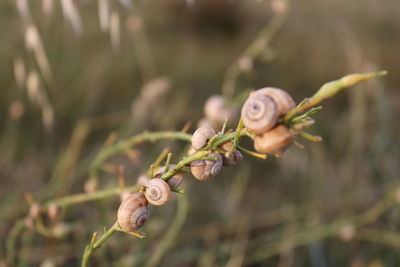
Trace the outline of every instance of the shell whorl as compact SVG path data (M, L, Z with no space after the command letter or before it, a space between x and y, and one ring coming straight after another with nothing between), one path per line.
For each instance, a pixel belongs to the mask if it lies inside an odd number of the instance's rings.
M140 175L137 180L137 185L142 186L146 186L150 179L145 175L143 174L144 175Z
M167 180L166 181L170 187L171 188L175 189L175 188L179 187L179 186L182 182L184 174L181 172L179 172L175 174ZM161 178L162 175L165 169L165 165L157 170L153 176L153 178ZM177 166L174 164L170 164L169 167L169 169L175 168Z
M193 176L197 179L201 181L204 181L209 179L213 177L221 170L223 161L221 155L217 153L211 153L210 152L209 157L216 157L217 160L198 160L191 163L191 171Z
M273 127L277 122L278 116L279 118L279 113L276 102L270 96L263 94L252 94L246 101L242 108L241 117L246 128L251 132L259 134L265 132Z
M257 135L255 138L254 143L255 150L261 153L273 154L271 155L282 153L293 141L293 137L289 130L285 125L279 125L271 130L261 135Z
M197 150L198 150L205 146L212 136L216 135L216 131L211 127L204 126L199 128L194 132L194 133L192 137L192 147Z
M235 150L230 156L230 157L223 156L223 166L226 167L230 167L234 166L243 159L243 156L241 152L237 150Z
M286 114L292 109L296 106L296 105L292 97L284 90L279 88L271 87L267 87L256 90L253 94L255 95L258 94L262 94L270 96L276 103L279 111L279 116L285 115Z
M147 206L147 201L142 193L132 193L127 195L121 203L118 210L117 216L117 220L120 227L125 231L132 232L136 230L142 226L146 221L149 216L149 210Z
M156 178L152 179L148 182L146 187L145 196L148 202L153 205L157 206L161 206L167 203L170 199L171 191L169 186L168 183L163 180L159 178Z

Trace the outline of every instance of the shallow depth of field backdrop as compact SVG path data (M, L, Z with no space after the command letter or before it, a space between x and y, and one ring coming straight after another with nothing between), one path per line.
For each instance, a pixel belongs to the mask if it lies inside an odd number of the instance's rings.
M25 226L29 200L41 202L71 194L118 187L116 166L125 165L126 184L134 184L138 175L145 171L167 145L174 154L174 163L184 153L185 145L182 141L166 141L136 146L128 154L112 158L97 180L91 179L88 170L90 162L107 140L126 138L146 130L180 130L187 122L192 121L191 133L203 113L203 105L208 96L221 93L223 85L232 81L232 63L239 69L234 80L235 95L241 105L241 92L266 86L285 88L297 102L312 94L324 83L350 73L386 69L390 73L385 77L371 80L344 91L323 103L323 109L315 117L316 123L309 131L323 137L322 143L301 142L306 148L290 147L281 159L270 158L265 161L247 156L237 167L226 169L209 182L199 182L188 174L183 184L187 194L174 194L173 201L161 208L151 207L151 216L144 228L147 238L143 240L118 232L92 255L93 266L261 266L400 266L400 209L396 203L382 212L385 199L397 189L400 176L399 148L400 82L400 2L396 0L309 0L305 1L233 0L175 0L171 1L149 0L121 1L95 0L21 0L0 2L0 130L0 266L10 266L6 262L13 261L22 266L76 266L80 264L81 255L93 232L99 231L115 222L119 196L70 206L61 212L56 222L47 222L53 237L47 237ZM265 43L255 57L241 57L243 51L259 37L264 32Z

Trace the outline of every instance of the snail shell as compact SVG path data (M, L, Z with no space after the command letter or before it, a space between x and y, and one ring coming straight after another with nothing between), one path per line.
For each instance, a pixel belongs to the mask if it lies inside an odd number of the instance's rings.
M259 134L267 131L273 127L276 123L279 116L278 108L276 102L270 96L263 94L252 94L246 101L242 107L241 116L243 123L248 130L254 133Z
M169 186L168 183L163 180L159 178L156 178L152 179L148 182L146 187L145 196L148 202L153 205L157 206L161 206L167 203L170 199L171 191Z
M148 183L150 179L145 175L143 174L144 175L140 175L137 180L137 185L140 186L147 186L147 182Z
M209 156L211 157L215 157L218 159L216 160L198 160L191 163L191 172L193 176L197 179L201 181L204 181L209 179L213 177L221 170L222 166L222 157L220 154L216 153L210 153Z
M243 156L241 152L237 150L235 150L230 156L230 157L223 156L223 163L222 163L224 167L230 167L234 166L243 159Z
M279 112L279 116L285 115L286 114L292 109L296 106L294 101L292 97L284 90L279 88L270 87L266 87L258 90L253 93L254 95L259 94L264 94L269 96L276 102Z
M120 227L125 231L132 232L136 230L142 226L146 221L149 215L149 210L147 206L147 201L142 193L131 193L123 199L119 207L117 215L117 220Z
M180 185L183 179L184 174L180 172L178 172L173 176L171 177L166 181L170 187L171 188L175 189L176 188ZM161 178L162 175L165 169L165 167L163 166L157 170L153 176L153 178ZM177 166L174 164L170 164L169 166L169 170Z
M206 102L204 106L204 111L206 118L210 121L214 123L220 124L224 122L226 120L224 119L232 120L236 115L236 109L231 107L228 107L226 101L225 97L221 95L214 95L210 97L209 97Z
M255 136L254 144L255 150L261 153L273 154L278 154L283 152L293 141L293 137L287 127L283 125L279 125L271 130L263 134Z
M217 134L216 133L216 132L213 128L205 126L197 129L194 133L192 137L192 145L194 149L199 150L206 145L210 138Z

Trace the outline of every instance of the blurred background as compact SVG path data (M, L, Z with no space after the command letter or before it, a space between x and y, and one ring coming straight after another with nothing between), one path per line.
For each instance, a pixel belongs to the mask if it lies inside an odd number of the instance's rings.
M400 168L399 155L399 92L400 4L399 0L312 0L296 1L262 0L170 0L119 0L17 0L0 2L0 24L2 28L0 42L0 130L0 197L0 266L77 266L93 232L113 224L119 202L118 196L70 206L58 212L53 220L44 217L46 230L35 228L27 215L32 203L41 203L69 195L118 187L116 166L124 165L127 185L132 185L166 146L171 148L174 163L185 153L186 145L181 140L141 144L111 159L96 179L89 174L90 163L105 143L127 138L143 131L180 130L188 122L192 122L191 133L203 113L204 103L210 95L224 94L239 108L249 90L267 86L283 87L298 102L314 93L322 84L350 73L389 70L389 76L362 83L323 103L323 110L314 116L316 123L309 131L323 137L321 144L298 140L304 147L291 146L280 159L270 158L265 161L247 156L238 166L223 170L215 179L202 183L187 175L183 185L187 194L174 196L172 202L162 208L152 207L150 219L142 230L148 237L143 241L119 232L93 254L91 266L400 266L400 210L395 200ZM244 142L244 146L251 148L251 142Z

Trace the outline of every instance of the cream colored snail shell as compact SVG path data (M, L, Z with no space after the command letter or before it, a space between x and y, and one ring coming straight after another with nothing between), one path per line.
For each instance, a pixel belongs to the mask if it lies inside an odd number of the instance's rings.
M279 116L285 115L286 114L292 109L296 106L296 105L292 97L284 90L279 88L271 87L266 87L259 89L252 93L255 94L264 94L269 96L276 102L279 112Z
M147 206L147 201L145 197L142 193L131 193L124 198L119 207L117 215L117 220L120 227L125 231L132 232L136 230L142 226L146 221L149 216L149 210Z
M175 174L167 180L166 181L170 187L171 188L175 189L176 188L180 185L183 179L184 175L182 172L179 172ZM153 178L161 178L162 175L165 169L165 166L164 166L160 168L154 173ZM169 169L175 168L177 166L174 164L170 164L169 167Z
M198 150L205 146L212 136L216 135L216 131L211 127L204 126L197 129L194 133L192 137L192 145L194 149Z
M276 103L271 97L264 94L252 94L246 101L242 107L241 116L243 123L247 129L251 132L258 134L264 133L273 127L277 122L279 115L279 111Z
M283 125L279 125L271 130L263 134L255 136L254 144L255 150L261 153L272 154L272 155L282 153L293 141L293 137L287 127Z
M223 163L222 163L224 167L230 167L234 166L243 159L243 156L241 152L237 150L235 150L230 156L230 157L223 156Z
M144 175L140 175L137 180L137 185L140 186L147 186L147 182L148 183L150 179L145 175L143 174Z
M222 157L220 154L216 153L211 153L210 152L209 157L215 157L218 159L216 160L197 160L191 163L191 172L193 176L197 179L201 181L204 181L209 179L213 177L221 170L222 166Z
M148 202L153 205L157 206L161 206L166 204L170 199L171 191L169 186L167 182L159 178L155 178L153 179L152 179L148 182L146 187L145 196Z
M204 106L204 113L206 118L211 122L220 124L224 122L225 120L226 119L231 120L236 116L237 112L236 108L228 107L226 101L225 97L221 95L213 95L208 98Z

